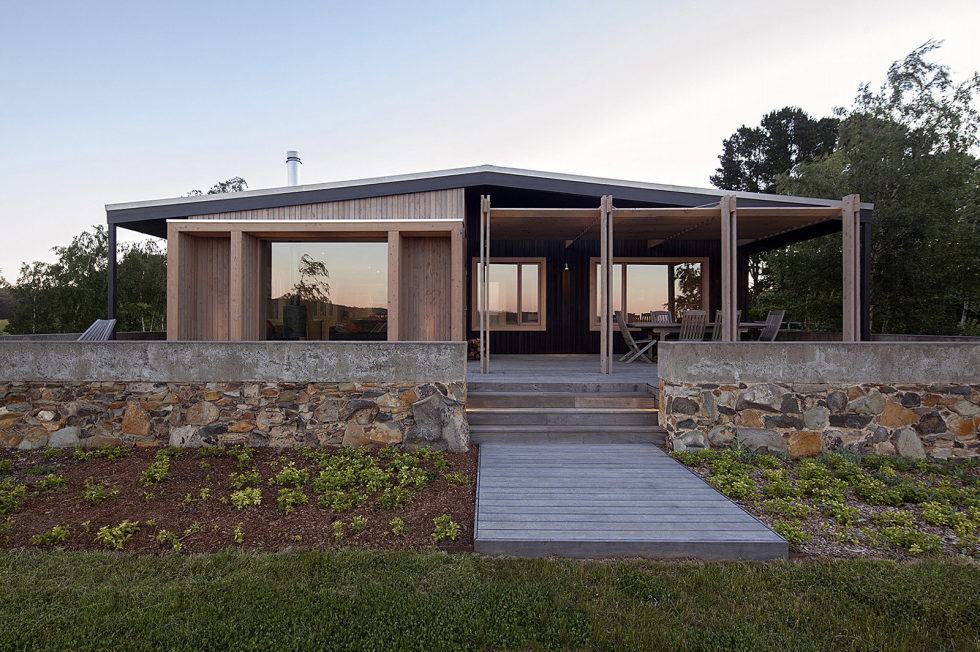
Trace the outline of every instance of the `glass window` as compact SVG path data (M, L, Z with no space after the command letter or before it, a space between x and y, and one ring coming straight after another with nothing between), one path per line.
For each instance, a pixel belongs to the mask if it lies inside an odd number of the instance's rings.
M650 312L668 310L677 320L681 311L691 309L702 309L702 262L670 263L638 262L614 263L612 267L612 294L614 311L623 311L628 323L650 321ZM594 323L598 324L600 319L599 312L601 286L599 282L599 263L594 263L593 278L595 288Z
M540 330L544 328L542 312L543 296L544 262L539 260L532 262L491 262L488 266L488 313L490 328L494 330ZM479 312L482 305L482 288L479 282L479 262L474 259L473 270L474 295L476 299L472 328L479 329Z
M272 242L271 247L271 274L267 274L266 339L304 340L387 340L388 281L387 276L387 242Z

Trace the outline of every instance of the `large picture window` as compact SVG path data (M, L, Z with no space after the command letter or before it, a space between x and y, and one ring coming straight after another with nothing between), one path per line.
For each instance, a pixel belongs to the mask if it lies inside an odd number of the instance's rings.
M707 259L616 258L612 266L612 280L613 310L623 312L627 322L633 323L649 321L651 311L668 311L677 320L682 311L692 309L707 309ZM599 307L600 303L598 278L600 269L600 260L592 257L590 274L592 329L598 331L600 320Z
M272 242L271 247L270 273L266 274L266 338L280 340L387 340L388 315L387 242Z
M545 300L545 289L546 263L544 258L491 258L488 267L488 304L490 330L546 330ZM472 329L480 329L480 308L483 304L479 279L479 261L474 258L472 271L474 304L475 308L472 312Z

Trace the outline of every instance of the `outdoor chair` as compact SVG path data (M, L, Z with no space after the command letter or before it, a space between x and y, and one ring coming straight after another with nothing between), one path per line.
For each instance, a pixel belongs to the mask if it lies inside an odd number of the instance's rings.
M701 310L689 310L682 313L680 332L678 337L678 341L699 341L703 340L706 328L707 316L707 311Z
M618 360L627 363L631 363L639 357L650 363L654 362L645 352L655 346L657 340L653 338L638 341L634 339L626 321L621 311L615 311L614 315L622 336L629 350L626 354Z
M659 311L652 311L650 314L650 318L651 322L655 324L660 323L670 323L673 321L673 317L669 311L661 310Z
M770 310L767 316L765 324L759 336L759 341L775 341L783 321L785 310Z
M723 319L723 313L721 310L717 310L712 335L712 341L722 341ZM736 324L741 323L741 310L737 310L735 314L735 320Z
M116 319L100 319L93 322L91 326L83 333L78 337L77 341L107 341L112 339L116 323Z

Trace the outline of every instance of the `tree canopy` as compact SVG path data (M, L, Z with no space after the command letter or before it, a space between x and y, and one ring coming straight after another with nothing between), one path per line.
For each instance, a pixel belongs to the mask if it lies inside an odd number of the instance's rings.
M957 84L947 67L929 59L940 43L929 41L890 66L882 86L861 85L851 109L837 109L838 133L834 150L788 165L785 157L771 160L764 170L783 164L770 190L778 193L836 198L855 192L874 205L872 245L872 329L877 332L937 334L968 332L976 327L976 312L980 303L980 270L978 217L977 116L974 102L980 83L977 73ZM784 307L791 318L816 328L836 330L840 324L840 235L836 234L763 254L753 261L753 308ZM761 146L757 151L772 151L774 147ZM716 175L719 187L730 188Z

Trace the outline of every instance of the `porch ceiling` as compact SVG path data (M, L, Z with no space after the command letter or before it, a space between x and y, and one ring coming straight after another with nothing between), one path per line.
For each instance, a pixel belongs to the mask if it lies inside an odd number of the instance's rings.
M663 241L678 238L693 240L721 240L721 209L716 206L697 208L621 208L612 210L614 238L619 239L642 239ZM600 238L600 209L522 208L490 208L491 239L596 240ZM739 244L745 244L778 235L828 220L840 219L841 207L746 207L736 209Z

